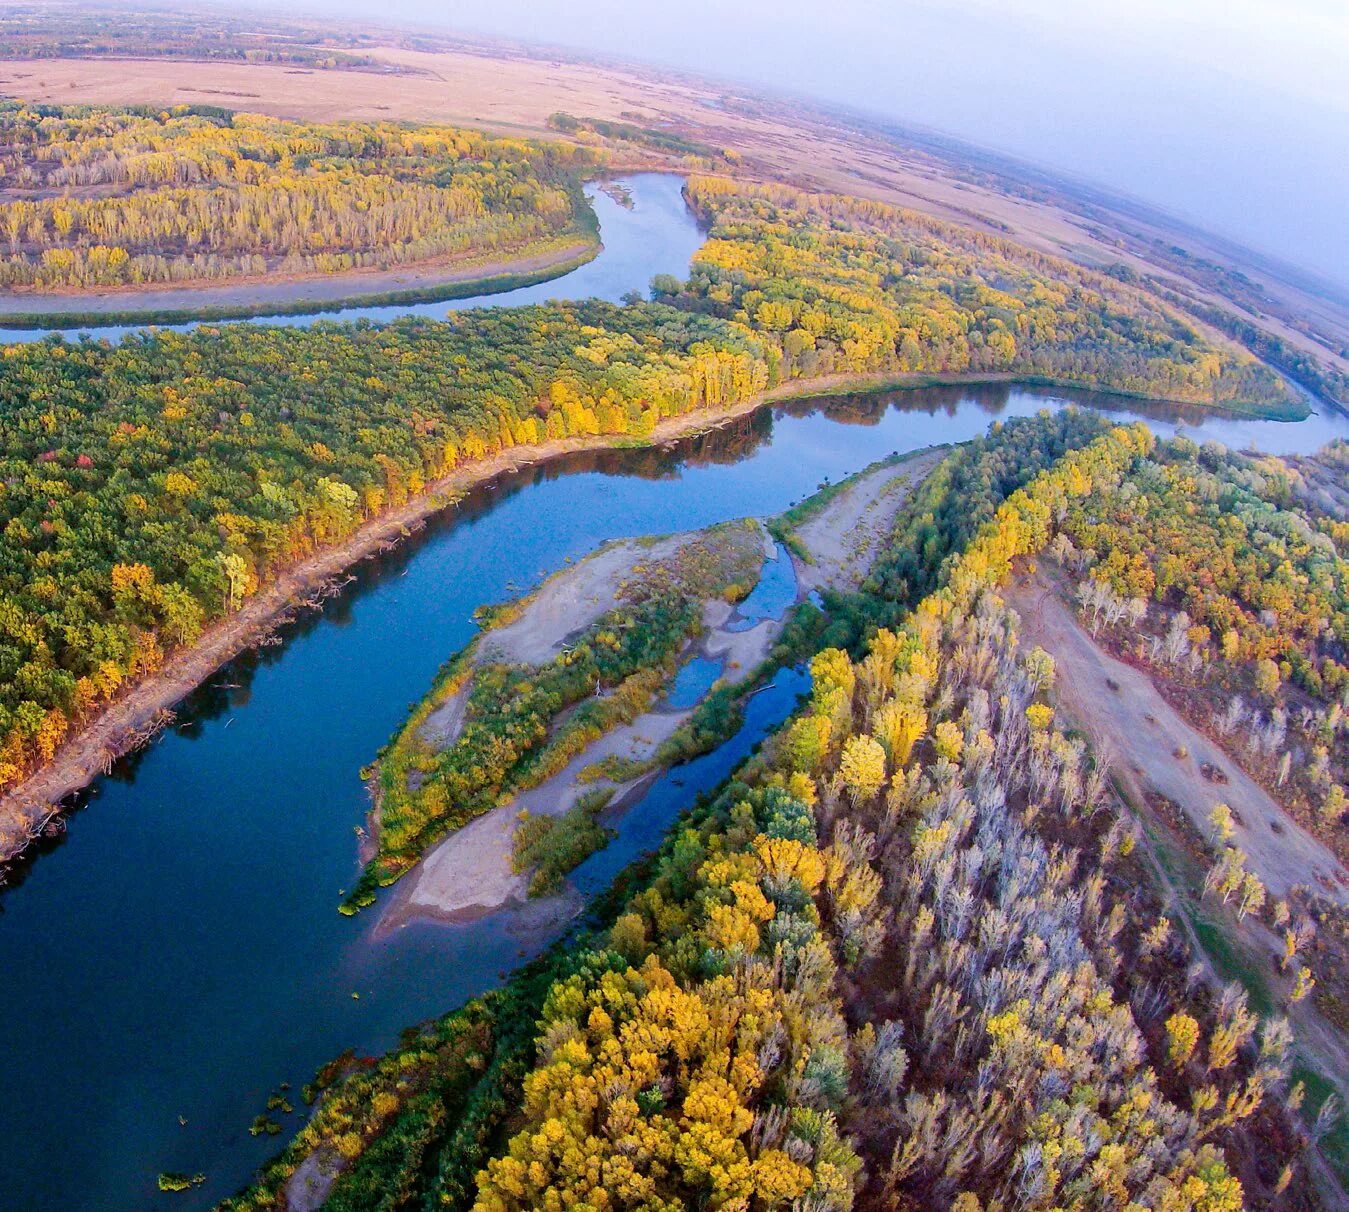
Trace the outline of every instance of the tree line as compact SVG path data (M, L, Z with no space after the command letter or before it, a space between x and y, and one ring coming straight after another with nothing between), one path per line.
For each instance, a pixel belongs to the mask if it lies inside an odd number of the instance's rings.
M497 138L455 128L377 123L306 124L197 106L159 112L81 107L44 108L7 103L0 106L0 236L9 246L0 257L0 286L16 289L92 288L219 280L268 273L330 273L508 251L573 230L581 206L576 169L594 164L603 153L564 144Z

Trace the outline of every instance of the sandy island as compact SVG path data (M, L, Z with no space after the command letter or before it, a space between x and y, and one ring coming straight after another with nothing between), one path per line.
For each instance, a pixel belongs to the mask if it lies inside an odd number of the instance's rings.
M608 732L551 777L439 841L402 880L378 921L381 934L420 918L463 923L528 901L529 874L512 871L512 845L519 812L557 816L571 809L584 791L602 787L614 793L603 818L611 822L638 798L661 771L660 767L627 781L577 779L584 769L613 755L646 762L689 717L693 709L673 709L664 699L635 720ZM649 540L627 540L608 544L576 565L555 575L527 600L516 619L481 636L474 658L540 664L558 653L567 638L591 624L615 603L615 589L640 566L670 558L699 531ZM798 602L820 586L854 587L864 577L908 492L939 462L945 451L933 450L859 476L796 532L812 563L793 557ZM736 630L744 618L737 606L715 599L703 603L703 633L684 655L719 661L722 681L732 685L744 679L767 657L784 624L785 616ZM461 726L469 684L436 708L422 725L421 739L443 747L451 742ZM563 894L547 900L561 916L576 912L575 898ZM765 532L765 561L778 558L776 546Z

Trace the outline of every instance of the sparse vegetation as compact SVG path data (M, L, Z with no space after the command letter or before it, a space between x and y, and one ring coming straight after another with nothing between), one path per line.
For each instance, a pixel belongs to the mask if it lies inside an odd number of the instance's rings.
M543 896L557 890L565 876L605 843L609 835L597 819L600 812L612 797L612 788L597 788L583 793L572 808L559 816L524 815L517 828L513 841L512 865L517 872L532 872L528 891L531 896Z

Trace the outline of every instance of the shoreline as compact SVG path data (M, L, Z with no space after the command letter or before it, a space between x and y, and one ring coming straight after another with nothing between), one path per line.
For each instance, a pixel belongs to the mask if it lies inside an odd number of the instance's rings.
M559 247L531 252L528 245L516 251L525 255L479 263L431 262L395 268L369 268L332 276L300 275L272 285L278 298L212 303L209 297L266 293L268 279L250 279L232 283L189 285L139 292L132 289L82 297L53 294L0 298L0 331L171 325L302 315L321 315L353 308L425 304L502 293L557 279L594 260L604 250L601 239L577 237ZM57 310L66 303L83 304L85 309ZM165 300L157 305L147 300L156 296ZM146 302L136 306L138 293Z
M299 608L359 561L392 546L453 503L454 496L530 464L552 461L569 454L634 446L621 435L595 435L517 447L450 473L398 508L365 522L350 537L298 563L246 601L238 611L211 624L191 647L172 652L163 665L94 715L62 744L53 758L0 797L0 888L4 885L3 868L13 863L51 828L62 829L67 798L86 788L106 768L154 737L145 731L224 664L263 642ZM869 376L828 376L809 381L793 380L731 406L688 413L662 421L641 446L663 447L689 436L713 430L765 407L807 398L918 389L925 387L1023 384L1095 391L1089 387L1010 375L900 375L881 373Z

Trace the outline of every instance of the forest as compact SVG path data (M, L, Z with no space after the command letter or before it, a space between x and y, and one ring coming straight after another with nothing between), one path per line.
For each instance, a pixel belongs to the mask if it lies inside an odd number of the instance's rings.
M775 390L846 379L881 383L912 372L1066 379L1115 390L1279 411L1295 407L1279 379L1242 354L1216 349L1177 319L1111 280L989 240L871 203L698 178L689 195L715 226L686 283L656 279L652 301L620 306L590 303L462 313L442 322L408 319L380 327L318 323L309 328L201 327L189 333L145 332L115 346L53 339L0 352L0 789L51 758L72 729L289 567L457 470L505 449L584 435L646 441L662 420L700 409L745 405ZM997 291L977 277L984 262L997 269Z
M1017 646L1016 621L997 593L1016 561L1047 551L1072 510L1119 488L1156 447L1143 426L1084 432L1072 416L1018 422L951 456L951 477L1001 466L1001 493L987 480L988 515L968 540L934 524L941 483L904 510L894 540L928 529L940 569L922 597L888 598L902 621L872 630L854 654L827 646L813 656L810 699L714 798L691 807L654 859L639 865L598 905L588 934L560 946L495 992L408 1035L402 1046L376 1062L338 1058L306 1093L318 1110L257 1184L224 1206L234 1212L285 1206L286 1186L305 1157L320 1155L334 1175L325 1208L705 1208L1202 1209L1308 1206L1307 1151L1316 1135L1291 1113L1306 1095L1291 1075L1291 1034L1284 1018L1256 1015L1241 987L1212 979L1171 917L1140 854L1140 834L1082 736L1062 730L1049 703L1056 671L1047 653ZM1042 437L1067 453L1039 473L1011 466ZM905 592L893 576L861 591L875 597Z
M855 198L812 195L778 185L749 186L723 178L694 177L688 185L689 203L713 225L686 287L660 280L659 291L728 318L774 340L784 378L872 372L1010 374L1022 378L1096 386L1116 392L1214 405L1250 407L1293 417L1306 413L1277 376L1250 356L1218 348L1182 317L1135 287L1001 239L888 205Z
M1275 457L1254 459L1179 438L1158 448L1157 457L1140 463L1116 490L1067 515L1054 553L1077 574L1079 603L1093 630L1127 644L1137 657L1169 678L1201 690L1218 715L1216 726L1312 832L1317 832L1344 857L1349 851L1343 824L1349 768L1345 715L1349 702L1349 571L1343 518L1308 516L1295 495L1296 474Z
M301 124L198 105L165 110L31 106L7 101L0 110L0 288L42 290L102 288L340 272L461 258L501 256L580 234L577 219L586 209L575 172L593 165L600 153L567 143L500 139L457 128L379 123Z

